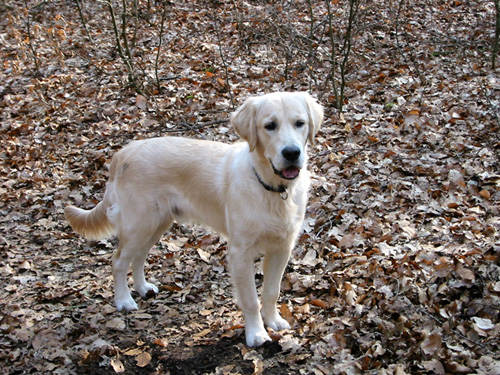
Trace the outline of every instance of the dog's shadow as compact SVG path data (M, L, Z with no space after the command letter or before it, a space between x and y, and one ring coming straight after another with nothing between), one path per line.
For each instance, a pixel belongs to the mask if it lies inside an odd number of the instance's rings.
M205 374L218 373L226 373L223 369L227 370L227 373L253 374L256 372L255 363L251 358L260 357L264 359L271 358L282 351L281 347L277 341L268 342L257 348L249 348L245 346L243 338L237 340L225 338L211 345L197 346L190 348L168 348L168 354L159 355L157 361L157 367L162 367L164 371L168 370L171 375ZM262 373L267 374L289 374L288 366L282 363L277 362L270 368ZM246 359L244 353L248 353L255 350L255 356L250 356Z

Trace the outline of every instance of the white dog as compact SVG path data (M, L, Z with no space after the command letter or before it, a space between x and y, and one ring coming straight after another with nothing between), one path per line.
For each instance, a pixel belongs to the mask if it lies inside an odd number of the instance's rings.
M130 311L138 308L127 285L127 271L132 264L134 288L142 296L159 291L156 286L145 281L144 263L150 249L175 220L179 222L191 221L204 223L228 238L230 272L237 300L245 319L246 340L247 346L258 346L271 339L263 324L275 330L290 329L289 323L281 317L276 307L282 277L305 215L309 177L306 167L306 144L312 141L323 119L323 108L308 94L283 92L249 98L231 117L231 122L237 132L245 141L230 145L216 142L170 137L134 141L114 155L110 167L110 176L103 200L94 209L87 211L71 206L66 207L65 216L75 231L89 238L100 239L116 234L120 245L112 257L116 309ZM260 254L265 254L263 269L264 275L261 312L254 277L254 260Z

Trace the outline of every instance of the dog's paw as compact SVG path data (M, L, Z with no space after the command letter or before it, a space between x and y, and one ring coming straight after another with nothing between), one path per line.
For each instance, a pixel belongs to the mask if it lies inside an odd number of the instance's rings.
M247 346L251 347L255 347L263 345L266 341L271 341L270 337L265 329L256 331L248 330L246 332L246 342Z
M152 297L158 294L159 290L157 286L153 284L145 282L145 283L139 286L137 285L134 286L134 289L138 292L141 297L145 298Z
M274 330L275 331L279 331L291 328L289 323L278 314L276 313L274 317L272 319L268 319L264 316L264 322L266 326Z
M128 296L128 297L120 299L115 299L115 305L118 311L123 311L127 312L129 311L138 310L138 307L136 303L131 296Z

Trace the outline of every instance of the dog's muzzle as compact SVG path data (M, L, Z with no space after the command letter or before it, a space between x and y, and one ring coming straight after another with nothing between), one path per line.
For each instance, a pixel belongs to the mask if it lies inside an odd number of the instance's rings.
M285 163L285 168L280 170L276 168L271 159L270 162L271 165L275 174L284 179L291 180L295 179L299 175L301 167L299 164L299 159L302 152L300 148L296 146L287 146L283 148L281 153L286 162Z

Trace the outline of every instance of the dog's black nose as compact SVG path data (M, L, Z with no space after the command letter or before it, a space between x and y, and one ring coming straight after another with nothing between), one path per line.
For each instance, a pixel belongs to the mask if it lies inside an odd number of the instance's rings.
M283 147L282 153L283 157L288 161L292 162L296 161L299 157L301 153L301 151L299 147L295 146L288 146L284 148Z

